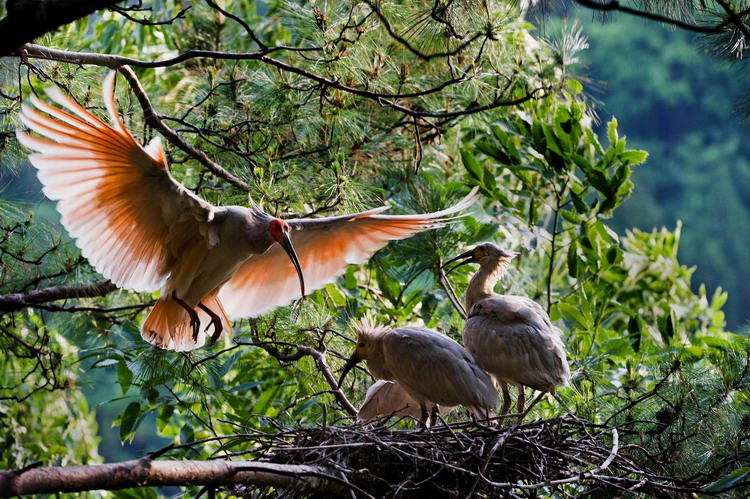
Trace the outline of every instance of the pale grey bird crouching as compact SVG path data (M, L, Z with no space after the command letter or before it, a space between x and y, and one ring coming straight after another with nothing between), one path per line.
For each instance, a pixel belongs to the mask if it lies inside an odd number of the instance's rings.
M359 361L366 360L371 375L380 380L398 382L405 392L420 406L420 424L425 427L428 416L428 407L433 404L430 421L434 426L440 406L466 406L477 419L489 419L500 406L499 397L489 376L478 366L469 352L449 337L428 329L408 326L392 329L386 326L377 326L369 322L363 322L356 326L357 344L341 375L339 386L346 375Z
M368 388L364 401L357 414L358 422L368 423L380 418L394 417L399 418L409 417L418 420L423 415L418 402L411 397L401 386L398 382L392 381L378 380ZM445 416L453 410L453 406L439 406L438 410L441 416ZM432 411L436 405L430 401L427 406L428 411Z
M495 377L503 392L504 403L501 411L504 416L512 406L507 384L513 384L518 390L517 412L523 413L525 401L524 386L545 392L555 393L556 387L567 385L571 377L560 329L552 324L548 315L540 305L527 297L496 294L493 287L506 273L515 252L505 250L492 243L484 243L446 262L445 266L458 260L463 260L447 272L468 263L479 263L479 268L470 281L466 291L465 303L468 317L463 330L463 339L466 349L471 352L480 367Z

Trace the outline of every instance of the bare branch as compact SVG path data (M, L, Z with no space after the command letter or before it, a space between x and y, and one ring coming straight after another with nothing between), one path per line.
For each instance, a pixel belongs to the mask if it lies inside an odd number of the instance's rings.
M691 24L652 12L642 11L622 4L616 0L612 0L604 3L600 3L594 0L573 0L578 4L589 9L603 11L619 11L630 15L664 23L690 31L707 34L717 33L721 31L722 26L700 25Z
M21 309L36 304L59 300L77 298L87 298L104 296L117 289L117 286L109 280L104 280L82 284L64 285L54 286L22 293L13 293L4 295L0 295L0 311L12 311Z
M146 458L118 463L59 467L36 467L31 469L0 471L0 497L12 497L20 495L101 490L114 490L137 487L215 485L243 484L312 490L322 492L344 494L348 489L346 481L334 475L332 471L316 466L216 460L210 461L156 461Z
M190 145L186 142L171 128L162 121L161 117L152 106L147 94L143 88L134 72L128 66L123 66L118 69L129 83L144 112L146 124L158 130L172 143L198 161L217 176L244 190L248 189L247 184L237 177L209 158L206 154Z

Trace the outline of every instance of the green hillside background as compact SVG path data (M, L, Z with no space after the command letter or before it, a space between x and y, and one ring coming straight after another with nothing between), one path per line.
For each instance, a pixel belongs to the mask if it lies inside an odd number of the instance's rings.
M748 328L750 317L750 289L745 283L750 271L750 252L747 245L750 231L750 143L747 124L736 110L737 101L747 92L746 75L737 70L741 63L722 63L706 54L700 36L624 15L612 17L603 25L599 16L588 10L569 8L561 12L568 29L578 26L589 40L589 48L582 52L582 74L587 78L586 91L596 102L600 121L605 124L615 115L630 147L649 151L649 161L637 168L633 179L636 187L632 196L616 213L612 226L621 233L632 227L648 230L665 225L671 231L681 222L682 236L679 257L682 263L696 267L692 282L695 289L705 282L711 296L718 286L730 294L725 308L728 330L739 332ZM560 21L544 22L539 29L549 35L560 30Z

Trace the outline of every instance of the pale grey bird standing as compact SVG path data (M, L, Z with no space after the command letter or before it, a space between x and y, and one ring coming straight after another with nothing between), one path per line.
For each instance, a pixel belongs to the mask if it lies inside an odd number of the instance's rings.
M425 427L428 416L428 406L434 404L431 413L431 425L435 424L440 406L467 406L478 419L489 419L501 403L491 380L463 347L449 337L428 329L416 327L403 327L392 329L386 326L376 326L368 321L356 325L357 342L354 352L346 364L339 381L340 385L348 372L360 361L366 360L371 374L378 379L398 382L405 392L420 406L420 424Z
M357 414L358 420L366 423L377 418L388 416L399 417L411 417L417 419L421 418L422 412L419 404L395 381L378 380L368 388L364 401ZM454 407L450 406L438 406L439 413L443 416L451 412ZM432 411L436 404L429 402L426 407L428 411Z
M552 324L548 315L540 305L527 297L497 294L493 291L496 283L503 278L512 259L517 253L504 250L492 243L484 243L446 262L443 267L458 260L464 260L447 272L468 263L479 263L479 269L471 279L466 292L465 304L468 317L463 330L463 341L465 346L473 355L478 365L495 377L502 389L504 401L501 413L506 415L511 405L507 384L512 384L518 388L517 412L522 413L525 405L524 385L545 392L554 393L557 386L568 385L570 373L560 329Z
M36 167L46 195L57 203L62 223L91 264L119 287L148 292L162 289L161 296L141 328L142 337L159 347L182 351L200 347L211 324L214 328L212 339L216 340L223 330L231 331L230 318L256 317L305 295L305 291L320 289L344 273L347 265L362 263L388 242L443 225L445 218L469 207L476 198L476 189L456 205L436 213L389 216L380 214L387 206L339 217L283 221L263 212L259 207L213 206L185 188L170 175L165 154L158 137L143 148L123 124L115 107L113 71L104 81L104 100L114 127L102 121L56 88L47 89L48 96L70 113L33 97L31 101L39 111L22 104L21 121L45 139L18 131L19 142L38 153L30 155L29 160Z

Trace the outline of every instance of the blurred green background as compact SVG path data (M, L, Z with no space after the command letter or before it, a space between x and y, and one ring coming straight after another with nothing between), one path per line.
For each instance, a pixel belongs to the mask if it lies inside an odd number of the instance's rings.
M725 309L728 330L737 332L747 329L750 318L750 289L743 284L750 272L750 253L747 248L750 225L750 149L747 124L735 110L737 102L747 91L746 78L739 68L741 64L722 63L706 54L701 36L624 15L617 15L602 23L599 14L586 9L557 6L554 19L540 22L540 34L554 36L560 29L561 20L569 28L579 25L589 42L589 48L581 53L583 66L580 70L586 93L596 102L600 121L604 125L615 115L620 131L628 137L628 146L650 152L647 163L636 168L633 178L636 187L631 198L618 209L610 225L622 234L628 228L649 229L664 226L673 231L679 219L683 224L679 258L681 263L697 267L692 282L695 289L705 282L710 295L718 286L730 293Z

